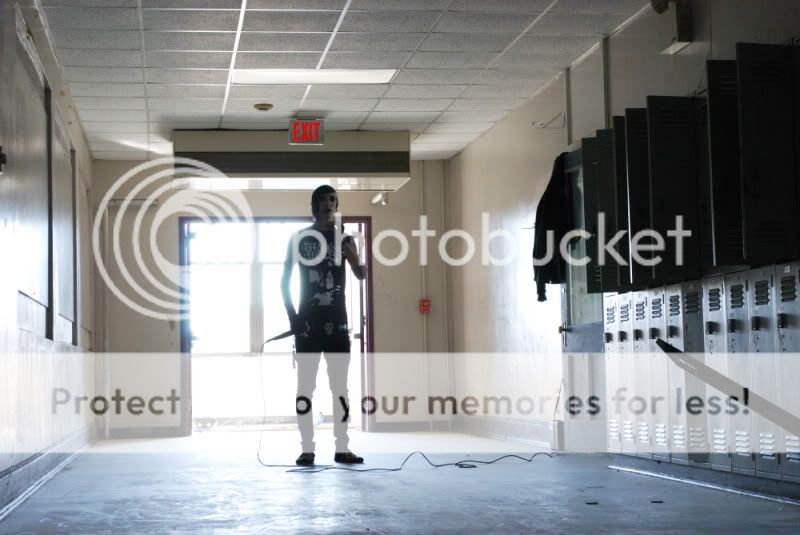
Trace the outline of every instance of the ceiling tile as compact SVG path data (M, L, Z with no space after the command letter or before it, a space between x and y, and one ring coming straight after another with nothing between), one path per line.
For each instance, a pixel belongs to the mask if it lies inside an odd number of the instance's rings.
M333 51L357 51L390 52L414 51L426 34L424 33L360 33L338 32L334 40L331 49Z
M241 0L141 0L143 9L164 8L189 9L234 9L238 11L241 6Z
M478 72L473 82L477 84L517 83L521 85L539 86L551 80L558 75L561 69L526 69L522 68L512 69L507 68L505 69L488 69Z
M526 84L488 84L486 85L476 85L469 88L460 96L463 98L529 98L540 89L542 85Z
M360 123L330 123L326 121L325 126L325 130L336 131L355 131L359 129Z
M137 0L42 0L41 4L45 6L83 7L103 7L107 8L122 7L137 7Z
M181 84L226 84L228 77L228 70L174 69L169 69L147 68L145 71L148 83Z
M624 14L547 14L528 32L532 35L608 35L629 17Z
M405 85L393 84L386 93L385 98L451 98L459 96L468 86L463 84L459 85L454 84L434 85Z
M219 113L193 113L186 111L171 111L159 110L153 111L151 110L148 114L150 121L156 123L166 123L186 125L207 124L215 126L218 124L220 116Z
M394 83L403 84L423 84L427 85L434 84L468 84L476 76L477 70L461 69L411 69L405 68L395 76Z
M597 14L610 13L623 14L629 17L646 6L647 2L640 0L560 0L551 11L553 13L566 12L564 13Z
M380 101L375 109L377 111L443 111L452 103L452 99L384 99Z
M233 98L276 99L301 99L303 96L307 87L306 85L231 85L229 98Z
M386 32L428 32L435 20L429 12L418 11L377 12L357 11L348 11L341 26L340 31L347 32L365 32L369 33Z
M332 32L335 27L339 17L339 13L334 11L248 11L245 16L243 27L243 31L267 31L290 32Z
M120 111L108 110L83 110L79 108L78 113L82 121L111 122L120 122L129 121L142 122L147 120L147 113L143 110Z
M152 156L156 155L159 156L171 156L174 152L174 145L171 143L149 143L149 149Z
M90 142L90 148L93 153L98 152L134 151L147 150L149 145L147 141L131 141L126 138L113 141L114 140L103 142ZM120 136L121 139L124 136Z
M225 93L225 86L221 85L184 85L148 84L147 89L147 93L149 97L179 98L223 98Z
M446 7L451 0L353 0L350 6L350 10L363 10L386 11L398 10L441 11Z
M497 110L510 110L515 108L527 101L523 98L514 98L510 99L456 99L447 111L469 111L476 110L480 111Z
M140 68L121 68L99 67L65 67L64 72L67 81L90 82L109 82L130 83L143 82L143 70Z
M73 97L74 104L81 110L146 110L146 102L144 98L124 98L102 97Z
M69 91L74 96L120 97L145 97L145 84L99 83L71 82L69 85Z
M158 50L172 50L195 51L209 50L220 51L232 51L234 46L236 32L180 32L146 31L144 35L145 48L149 51Z
M448 123L434 122L427 127L425 131L426 134L451 133L479 133L488 130L494 126L495 122L477 123Z
M578 53L580 56L600 41L599 36L583 36L533 35L526 34L514 44L508 53L539 53L543 54L558 53Z
M57 49L56 54L60 63L64 66L105 67L142 67L142 55L140 51L117 50L98 50L76 49Z
M384 131L407 130L413 133L422 132L427 126L430 123L426 121L416 122L412 122L394 121L390 123L366 123L361 126L361 130L372 131Z
M430 122L437 118L440 114L437 112L372 112L367 119L367 123L383 123L400 122L415 123Z
M541 13L553 0L454 0L448 10L455 11L483 12L500 13Z
M260 112L266 119L273 115L289 115L295 111L300 103L300 98L294 99L269 99L268 102L272 104L274 108L266 112ZM256 113L254 106L257 103L264 102L264 99L229 99L227 103L226 113L237 112L247 112Z
M573 62L579 58L581 54L575 53L553 54L517 54L507 53L502 56L492 64L492 68L521 69L519 68L540 70L550 69L561 70L570 66Z
M302 110L353 111L371 111L378 103L377 99L306 99L302 106Z
M45 11L50 28L79 29L104 29L123 30L127 29L138 30L138 17L136 9L123 8L65 7L47 7Z
M322 68L381 69L401 68L408 60L411 55L410 52L328 52Z
M464 33L440 33L436 32L429 35L425 40L420 48L421 51L436 52L502 52L515 37L513 34L492 34L488 33L484 34Z
M320 52L243 52L237 54L236 61L236 68L241 69L283 68L292 69L296 69L305 68L312 69L316 67L320 57Z
M337 85L320 84L316 85L312 85L308 97L314 99L364 98L379 98L383 96L387 89L391 87L389 84L353 84Z
M260 51L267 52L300 51L313 51L320 52L324 50L330 37L331 33L323 32L318 33L308 32L242 32L238 50L242 52L249 51L256 52Z
M222 109L223 99L216 99L210 98L206 99L194 98L148 98L148 106L150 111L169 111L208 114L219 114Z
M492 33L511 33L516 34L523 31L535 17L533 15L527 16L522 16L515 14L472 13L448 12L441 19L435 28L435 32L462 33L477 33L481 34Z
M167 51L148 51L146 54L146 63L149 68L192 68L215 69L229 69L233 52L189 52Z
M239 10L221 11L168 10L155 10L149 9L143 11L144 30L150 30L183 31L187 30L196 31L215 31L220 32L237 31L239 15Z
M366 120L366 119L370 112L364 111L351 111L347 112L329 111L319 116L327 122L350 123L360 123ZM297 114L301 116L307 116L308 111Z
M247 9L267 9L288 10L292 9L311 10L340 10L346 5L346 0L248 0Z
M119 31L109 30L97 30L90 32L79 30L71 30L55 28L51 30L55 47L62 49L76 48L81 49L122 50L138 50L141 48L140 43L140 36L138 30L123 30Z
M465 142L435 143L420 143L415 140L411 145L411 150L416 153L423 152L457 151L462 149L468 144Z
M496 111L444 112L437 120L443 122L467 123L472 122L488 122L497 121L506 116L507 112L503 110Z
M87 134L88 141L91 143L107 143L117 141L121 139L134 142L147 143L149 139L149 134L143 131L139 133L122 133L118 132L92 133Z
M114 122L98 122L82 120L81 123L88 135L94 135L97 133L115 132L126 133L147 133L147 122L143 121L138 122L134 121Z
M436 52L417 52L406 65L410 68L430 68L434 69L455 68L466 68L470 69L486 67L492 59L496 57L496 53L484 53Z

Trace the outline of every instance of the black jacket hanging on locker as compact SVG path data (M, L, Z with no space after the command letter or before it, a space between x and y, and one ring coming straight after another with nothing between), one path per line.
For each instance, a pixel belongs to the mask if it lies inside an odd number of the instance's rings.
M542 265L534 265L534 278L537 284L537 293L538 301L546 301L545 284L560 284L566 282L567 270L566 262L560 253L560 244L563 237L572 227L571 190L565 171L565 158L567 153L562 153L555 160L550 180L544 193L538 204L536 212L533 253L533 259L544 259L548 253L547 238L548 231L552 232L553 236L552 257L548 262Z

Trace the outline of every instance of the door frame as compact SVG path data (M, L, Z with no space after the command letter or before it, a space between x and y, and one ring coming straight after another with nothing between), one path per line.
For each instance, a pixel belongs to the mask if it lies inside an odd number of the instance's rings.
M361 253L367 267L367 275L364 288L366 295L362 295L362 308L365 312L365 323L362 337L366 336L366 344L362 338L361 363L360 361L362 396L374 396L374 322L372 256L371 252L372 236L372 216L342 216L342 224L364 224L364 249ZM180 320L181 384L183 396L189 402L182 408L181 423L181 433L188 435L192 434L191 371L191 332L189 318L185 317ZM225 218L204 218L197 216L180 216L178 220L180 283L179 293L183 296L181 300L181 310L185 306L189 306L188 297L188 268L190 264L188 232L189 223L205 221L220 221ZM236 221L257 223L268 222L305 222L312 223L312 218L305 216L255 216L251 218L236 219ZM361 431L372 431L375 425L375 415L369 415L361 420ZM360 408L361 400L358 400L360 413Z

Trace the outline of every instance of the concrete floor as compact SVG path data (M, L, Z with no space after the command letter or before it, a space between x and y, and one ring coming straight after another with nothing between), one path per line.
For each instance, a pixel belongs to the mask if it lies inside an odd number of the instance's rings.
M68 466L0 523L0 534L55 533L259 533L292 532L334 533L349 532L374 533L476 532L533 533L751 532L796 533L800 530L800 507L608 470L605 455L562 455L552 458L540 456L528 464L512 459L475 469L431 468L419 457L409 462L401 473L357 473L330 471L317 474L287 473L284 469L261 467L255 457L259 433L213 431L182 439L101 442ZM418 449L430 454L433 462L449 462L467 457L490 459L501 453L516 452L528 455L534 450L524 444L491 440L452 433L352 434L352 449L366 457L366 467L397 466L408 453ZM266 463L291 463L296 455L297 431L266 431L261 456ZM329 464L332 454L330 431L323 430L318 436L317 462Z

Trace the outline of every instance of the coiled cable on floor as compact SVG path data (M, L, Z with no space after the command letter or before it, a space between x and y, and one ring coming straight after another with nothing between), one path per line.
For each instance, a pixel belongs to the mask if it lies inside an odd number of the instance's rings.
M551 458L559 454L552 452L535 452L529 457L525 457L515 454L507 454L491 460L466 459L447 463L434 463L422 451L415 451L407 455L398 467L355 468L335 465L318 465L304 466L280 464L268 464L263 461L260 456L267 410L263 373L263 354L264 346L272 340L263 342L259 355L259 376L262 399L262 425L259 434L258 448L256 458L263 467L276 468L288 468L287 473L318 473L330 470L338 470L354 472L396 472L401 471L409 460L415 455L421 455L429 465L435 468L454 466L460 468L476 468L480 465L489 465L508 458L515 458L529 463L540 454Z

